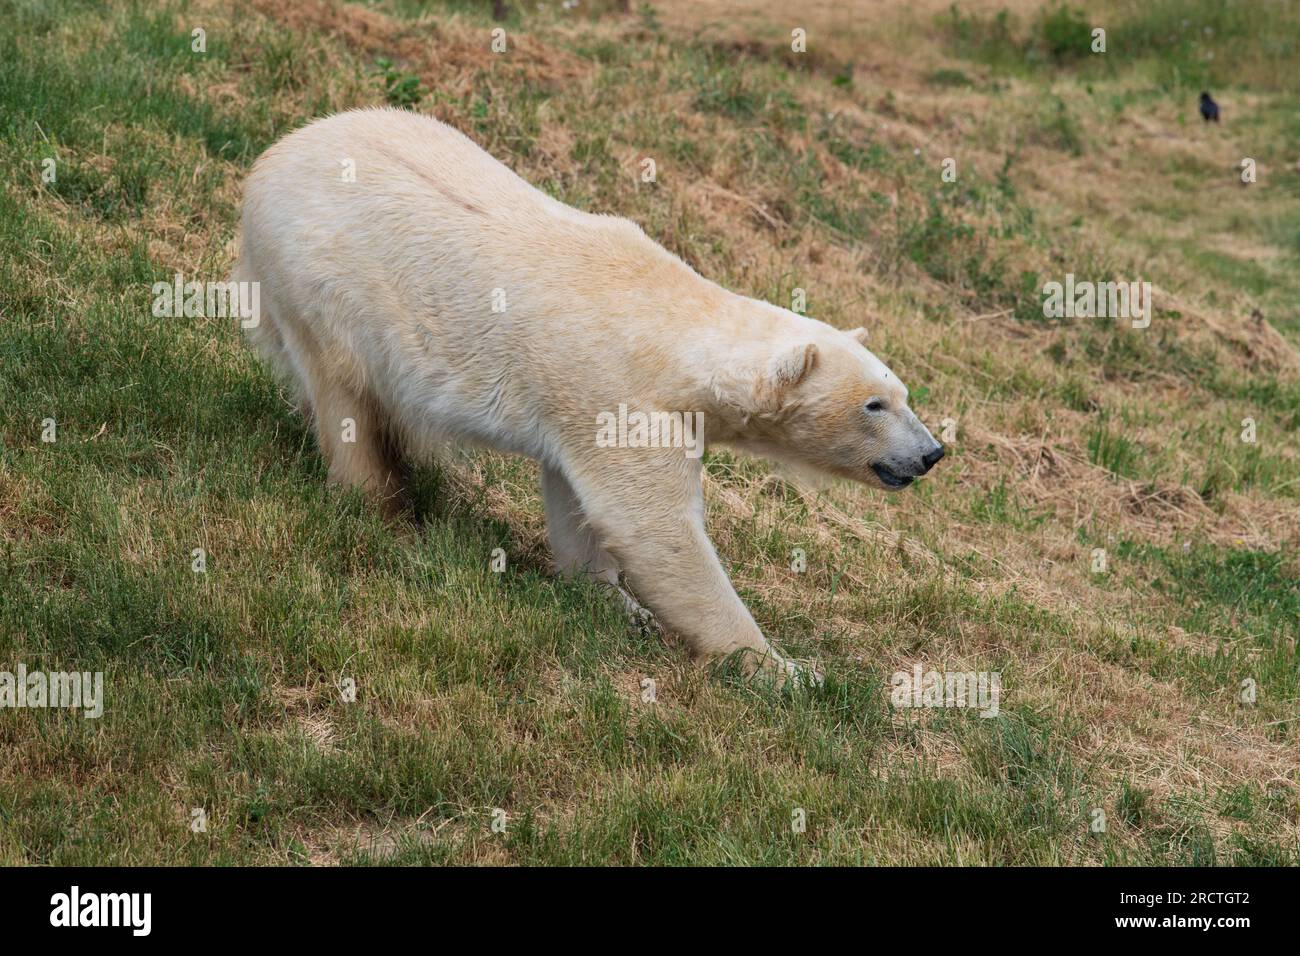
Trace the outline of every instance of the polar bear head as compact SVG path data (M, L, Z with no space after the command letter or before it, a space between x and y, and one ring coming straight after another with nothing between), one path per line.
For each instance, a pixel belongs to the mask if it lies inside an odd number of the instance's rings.
M730 366L714 372L713 393L721 401L727 426L721 440L757 454L802 465L894 492L930 470L944 456L944 450L909 407L907 389L892 371L865 347L866 331L860 328L847 333L808 318L790 315L799 320L778 343L758 342Z

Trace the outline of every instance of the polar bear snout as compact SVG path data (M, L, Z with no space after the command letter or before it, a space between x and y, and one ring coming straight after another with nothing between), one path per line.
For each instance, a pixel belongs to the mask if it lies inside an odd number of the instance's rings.
M901 461L894 459L873 463L872 470L883 486L891 490L900 489L911 484L913 480L926 474L944 455L944 448L936 442L933 450L909 461Z
M889 440L886 444L886 452L871 462L871 471L886 490L896 490L910 485L915 478L925 475L944 457L945 449L909 409L903 408L896 414Z
M945 451L944 447L940 444L937 441L933 450L922 456L921 460L922 466L922 474L926 473L944 457Z

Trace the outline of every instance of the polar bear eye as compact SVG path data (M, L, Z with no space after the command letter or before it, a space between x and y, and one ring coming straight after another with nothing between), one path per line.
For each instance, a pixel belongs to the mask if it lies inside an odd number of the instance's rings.
M865 404L866 410L870 412L880 412L884 410L885 406L883 401L879 399L873 399Z

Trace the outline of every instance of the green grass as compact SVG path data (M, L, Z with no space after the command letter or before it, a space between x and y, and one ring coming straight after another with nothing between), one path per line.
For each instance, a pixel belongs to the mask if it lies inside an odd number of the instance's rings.
M954 53L1006 72L1036 75L1073 68L1092 79L1114 71L1116 62L1150 72L1165 89L1221 87L1242 83L1265 89L1286 89L1299 41L1300 11L1293 2L1271 4L1266 16L1248 5L1226 4L1212 0L1117 0L1101 9L1046 0L1029 16L1021 19L1006 9L986 14L967 11L959 0L937 21ZM1106 52L1093 52L1092 29L1106 29Z
M1103 416L1090 432L1088 438L1088 448L1090 460L1113 475L1123 478L1137 478L1144 453L1141 447L1121 433L1112 429Z

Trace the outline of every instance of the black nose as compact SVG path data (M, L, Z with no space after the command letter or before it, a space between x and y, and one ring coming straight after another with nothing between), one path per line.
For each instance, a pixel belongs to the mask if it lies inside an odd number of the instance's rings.
M944 457L945 451L943 445L936 445L935 449L922 457L922 463L926 472L927 472L939 461Z

